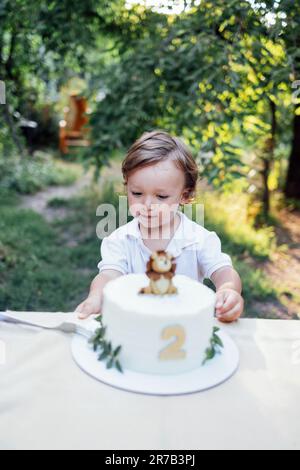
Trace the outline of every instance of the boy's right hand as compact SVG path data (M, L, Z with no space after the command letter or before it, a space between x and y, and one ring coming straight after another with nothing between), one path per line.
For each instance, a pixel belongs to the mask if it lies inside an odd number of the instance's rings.
M91 295L83 302L76 308L75 313L78 313L78 318L81 319L85 319L92 315L97 315L101 313L102 300L101 296L97 295Z

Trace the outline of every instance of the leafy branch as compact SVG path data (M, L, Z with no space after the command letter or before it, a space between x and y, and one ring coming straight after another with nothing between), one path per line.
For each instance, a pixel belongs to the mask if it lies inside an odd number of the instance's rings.
M106 360L106 366L109 370L114 366L119 372L123 373L123 370L119 361L118 357L122 347L118 346L114 350L111 343L105 337L106 329L103 325L101 315L95 319L101 326L96 330L94 335L89 341L93 346L94 352L101 351L98 357L98 361Z
M222 348L224 348L224 345L217 333L221 330L217 327L214 327L212 337L210 341L210 347L206 349L206 354L205 358L203 362L203 366L207 361L211 360L215 357L217 353L220 353Z

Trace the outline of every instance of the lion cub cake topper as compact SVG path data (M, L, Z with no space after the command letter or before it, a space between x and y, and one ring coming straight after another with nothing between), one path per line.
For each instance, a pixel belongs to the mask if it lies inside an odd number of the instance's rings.
M147 269L146 273L150 280L150 286L143 288L139 291L139 294L151 294L158 295L175 294L178 292L176 287L173 284L172 280L175 274L176 267L176 263L173 262L175 258L170 254L164 251L155 251L151 256L147 264Z

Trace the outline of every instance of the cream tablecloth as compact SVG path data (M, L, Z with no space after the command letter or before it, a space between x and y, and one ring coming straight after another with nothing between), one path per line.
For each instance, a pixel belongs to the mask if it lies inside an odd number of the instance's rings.
M118 390L94 380L82 372L72 360L70 347L71 337L62 333L45 331L29 327L0 323L0 449L147 449L164 450L177 449L300 449L300 321L253 320L245 319L238 323L224 327L237 343L241 354L241 362L239 372L226 383L219 387L208 391L184 396L164 397L146 396Z

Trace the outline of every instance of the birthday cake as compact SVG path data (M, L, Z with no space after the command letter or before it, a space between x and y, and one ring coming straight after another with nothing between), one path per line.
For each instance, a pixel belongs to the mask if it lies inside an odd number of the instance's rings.
M207 360L212 359L222 344L214 327L214 315L216 296L214 292L204 285L186 276L175 273L176 267L173 256L163 251L153 253L147 265L147 272L143 274L132 274L124 275L108 283L103 290L103 299L102 314L98 320L101 325L92 340L95 351L100 350L99 360L107 360L107 367L115 366L122 372L127 369L146 374L170 375L184 373L203 366Z

